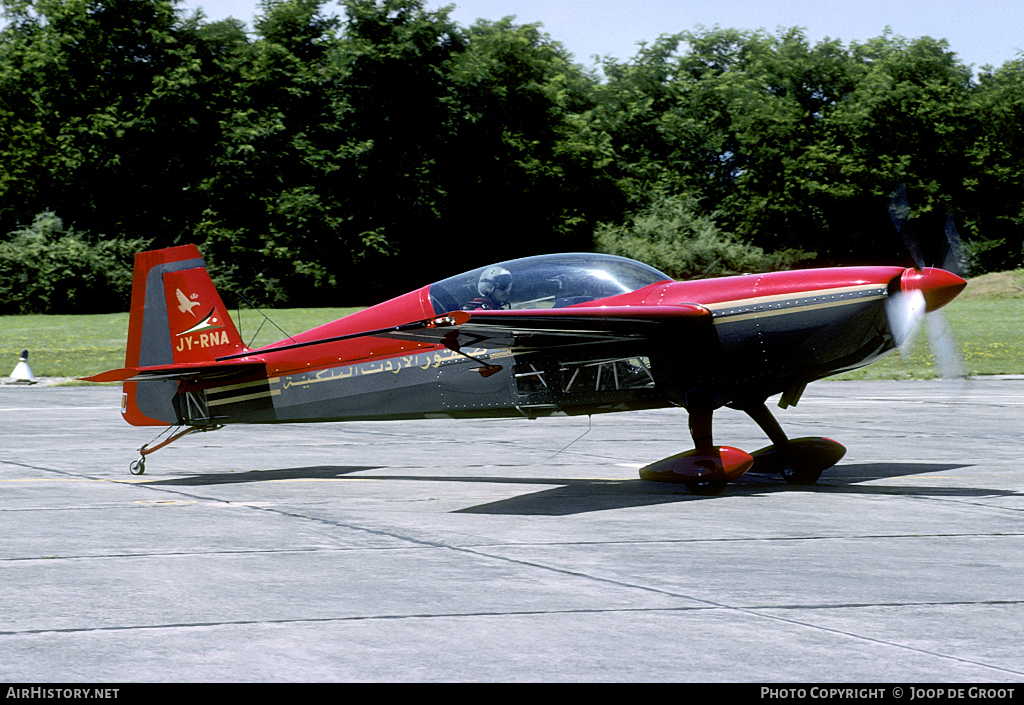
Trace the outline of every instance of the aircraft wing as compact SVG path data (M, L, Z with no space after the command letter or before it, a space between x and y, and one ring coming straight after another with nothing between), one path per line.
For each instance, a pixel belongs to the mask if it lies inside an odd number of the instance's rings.
M460 320L450 327L421 327L374 333L375 337L381 337L438 344L457 349L462 347L532 349L556 346L563 347L574 345L645 340L662 334L680 325L710 325L712 316L709 310L697 304L668 306L585 307L553 309L457 312Z
M532 349L545 347L646 340L675 329L679 325L711 326L712 315L709 310L697 304L658 306L625 306L493 311L454 311L431 318L390 327L289 344L216 358L215 365L248 364L263 364L247 362L256 354L266 354L367 337L383 338L439 345L457 350L463 347ZM196 363L198 369L210 368L210 363ZM88 378L92 381L118 381L114 379L101 380Z

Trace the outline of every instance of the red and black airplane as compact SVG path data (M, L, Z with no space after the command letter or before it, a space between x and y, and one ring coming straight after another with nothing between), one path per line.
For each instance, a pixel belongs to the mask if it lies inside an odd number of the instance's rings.
M804 270L677 282L649 266L628 259L601 254L557 254L513 260L454 276L263 348L247 349L209 277L197 247L188 245L136 254L125 368L85 378L97 382L123 382L122 415L131 425L180 426L178 434L152 448L144 446L131 471L144 473L146 455L184 434L232 424L364 420L576 415L668 407L685 408L695 449L641 468L643 479L684 483L692 492L714 494L749 469L780 473L791 484L812 484L845 453L843 446L824 438L789 439L766 406L766 399L781 392L780 407L795 405L809 382L872 363L904 342L915 319L950 302L967 284L961 277L939 268L879 266ZM754 454L712 442L712 413L725 405L748 413L773 443Z

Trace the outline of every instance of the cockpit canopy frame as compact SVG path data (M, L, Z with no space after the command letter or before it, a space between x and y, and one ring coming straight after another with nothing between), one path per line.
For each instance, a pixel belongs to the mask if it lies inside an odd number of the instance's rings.
M498 266L508 271L512 281L508 299L508 308L519 310L560 308L632 292L655 283L670 280L668 276L654 268L636 261L612 255L592 253L570 253L535 256L507 261L472 270L437 282L429 287L430 300L436 314L440 315L454 310L473 308L482 295L479 287L481 274Z

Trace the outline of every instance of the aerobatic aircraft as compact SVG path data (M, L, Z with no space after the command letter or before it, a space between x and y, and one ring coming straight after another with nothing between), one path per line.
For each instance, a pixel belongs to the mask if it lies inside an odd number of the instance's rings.
M797 404L808 382L872 363L905 342L918 319L950 302L967 283L954 273L931 267L870 266L803 270L677 282L652 267L625 258L598 254L552 254L507 261L448 278L257 350L246 347L210 277L197 247L186 245L136 254L125 367L85 378L95 382L123 382L122 415L131 425L180 427L174 435L151 448L145 445L131 472L142 474L147 454L188 433L238 424L363 420L501 417L533 418L673 407L687 411L694 449L643 467L642 479L682 483L694 493L716 494L747 470L780 473L789 483L812 484L845 453L843 446L825 438L789 439L765 404L778 393L783 408ZM745 411L768 436L771 446L752 454L712 441L712 412L724 406Z

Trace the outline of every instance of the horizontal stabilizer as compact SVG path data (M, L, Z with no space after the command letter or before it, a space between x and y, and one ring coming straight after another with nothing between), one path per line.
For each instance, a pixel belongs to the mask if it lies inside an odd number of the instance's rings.
M261 359L252 361L224 363L208 362L182 363L144 367L128 367L111 370L88 377L77 378L83 381L102 383L109 382L126 382L172 380L219 380L227 378L243 376L264 369L265 365Z

